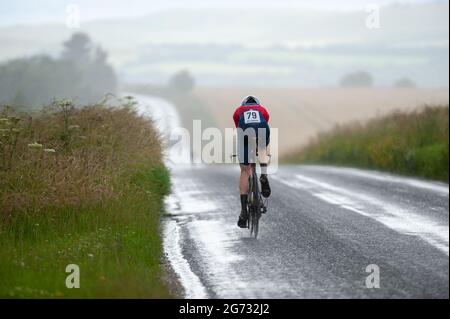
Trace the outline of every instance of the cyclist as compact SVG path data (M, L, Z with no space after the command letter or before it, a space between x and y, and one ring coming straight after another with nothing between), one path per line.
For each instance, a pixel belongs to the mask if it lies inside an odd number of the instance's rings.
M238 222L239 228L246 228L248 219L247 202L249 187L249 178L252 173L252 167L250 164L256 162L249 157L249 136L256 136L256 146L261 169L261 174L260 179L262 196L266 198L270 197L271 191L267 175L268 155L267 147L270 141L269 114L267 110L262 106L257 98L253 96L246 96L243 100L240 106L234 112L233 118L236 128L238 128L238 158L241 170L239 187L240 191L241 211ZM264 136L260 136L259 132L265 132ZM253 132L253 135L249 133L248 128Z

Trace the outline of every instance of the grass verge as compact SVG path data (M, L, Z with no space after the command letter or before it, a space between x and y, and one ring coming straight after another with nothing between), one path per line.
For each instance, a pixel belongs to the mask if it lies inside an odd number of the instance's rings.
M164 271L161 264L161 241L159 227L163 196L169 192L169 175L161 160L161 149L159 137L148 120L138 117L129 104L118 108L109 108L102 105L93 105L76 110L69 101L57 103L40 115L18 114L9 109L4 109L0 115L0 157L2 161L0 169L0 297L18 298L162 298L171 296L162 279ZM80 288L70 289L66 288L66 266L74 263L80 268Z
M286 161L290 163L314 163L340 165L382 170L400 174L416 176L448 182L449 178L448 168L449 164L449 110L448 106L429 106L413 112L399 112L379 118L374 119L363 125L356 123L337 127L330 131L319 135L300 151L287 156Z

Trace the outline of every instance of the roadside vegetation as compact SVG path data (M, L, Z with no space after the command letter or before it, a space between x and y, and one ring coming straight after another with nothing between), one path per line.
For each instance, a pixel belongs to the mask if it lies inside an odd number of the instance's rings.
M430 106L411 112L399 112L386 116L374 119L364 125L356 123L339 126L328 132L320 134L299 152L294 153L287 157L287 162L298 163L314 163L353 166L372 169L377 169L395 173L416 176L449 182L449 106L445 106Z
M8 106L0 109L0 297L40 298L105 297L165 298L170 295L163 281L164 274L161 264L161 240L159 234L159 224L163 196L169 192L169 175L162 162L160 140L150 121L136 115L132 100L125 100L120 107L109 107L102 104L75 108L71 101L55 102L38 114L18 113ZM80 289L67 289L65 282L68 275L65 271L68 264L77 264L80 269Z

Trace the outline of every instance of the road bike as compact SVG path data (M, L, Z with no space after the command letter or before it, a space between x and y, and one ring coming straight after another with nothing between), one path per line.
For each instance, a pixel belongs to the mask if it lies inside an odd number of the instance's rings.
M248 217L248 227L250 231L251 236L257 239L259 231L259 223L261 216L267 212L267 199L263 199L262 195L260 191L258 175L256 171L256 162L251 164L252 169L252 173L249 178L249 188L247 205Z
M268 204L268 199L264 199L261 193L260 188L258 175L256 169L256 163L251 163L252 173L249 177L249 189L247 199L247 213L248 211L247 227L250 231L250 236L257 239L259 232L259 222L262 215L266 213ZM269 159L271 158L271 155L268 155ZM237 155L233 155L233 157L237 157Z

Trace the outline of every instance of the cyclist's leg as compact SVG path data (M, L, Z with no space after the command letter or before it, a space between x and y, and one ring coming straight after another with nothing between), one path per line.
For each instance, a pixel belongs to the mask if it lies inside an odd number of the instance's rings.
M263 135L259 134L258 141L258 149L259 159L261 170L261 175L260 179L261 185L261 190L262 196L266 198L270 196L271 192L267 174L267 170L269 161L269 155L268 157L269 152L270 134L270 129L267 124L264 128ZM263 140L260 138L264 138Z
M270 133L270 129L267 123L264 124L258 129L257 140L258 153L258 157L260 164L267 166L267 165L269 161L269 155ZM267 174L267 170L266 169L263 173L263 174Z
M248 165L240 164L241 169L239 187L240 191L241 213L240 213L238 222L238 226L242 228L246 228L247 227L247 223L248 215L247 206L249 186L249 178L252 171L252 169L251 165Z
M248 194L249 188L249 178L252 172L251 165L247 164L248 165L242 164L240 164L241 174L240 172L240 177L239 188L241 196L246 195Z
M238 145L238 158L240 166L240 172L239 187L240 193L241 211L238 222L238 226L242 228L246 228L247 226L248 213L247 210L247 205L249 186L249 178L251 170L251 165L249 165L248 152L248 139L249 138L245 137L242 139L243 145ZM241 142L241 139L237 140Z
M261 168L261 175L267 175L267 168L269 161L269 147L267 146L263 147L259 147L258 151L258 155L259 161Z

